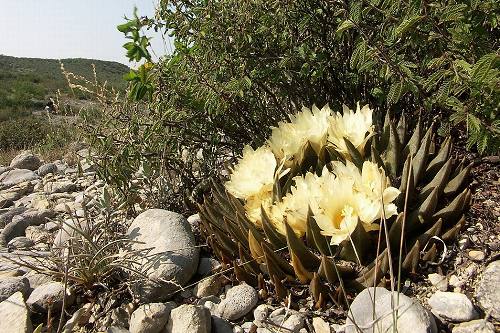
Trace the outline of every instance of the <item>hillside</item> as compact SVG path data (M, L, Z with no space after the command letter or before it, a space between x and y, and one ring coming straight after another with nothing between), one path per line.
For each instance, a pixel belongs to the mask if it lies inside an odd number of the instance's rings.
M61 72L59 60L53 59L22 58L0 55L0 121L8 119L36 109L43 108L49 97L54 96L58 88L63 95L70 92L65 78ZM62 59L63 64L68 71L87 78L93 81L93 73L92 64L95 64L98 81L103 83L107 80L108 85L120 90L125 89L126 83L123 79L123 75L128 72L129 68L122 64L115 62L87 59ZM75 97L81 99L87 98L81 94Z

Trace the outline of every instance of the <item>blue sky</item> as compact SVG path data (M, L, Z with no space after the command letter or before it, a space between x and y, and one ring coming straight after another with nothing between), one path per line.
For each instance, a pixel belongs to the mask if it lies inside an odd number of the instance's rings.
M156 0L0 0L0 54L22 57L55 58L88 58L117 61L125 64L129 64L122 46L126 41L123 34L116 29L117 25L124 22L124 15L131 18L135 4L138 8L139 15L153 16ZM170 49L170 45L164 45L161 35L153 32L147 34L154 37L151 42L155 53L159 56L163 55Z

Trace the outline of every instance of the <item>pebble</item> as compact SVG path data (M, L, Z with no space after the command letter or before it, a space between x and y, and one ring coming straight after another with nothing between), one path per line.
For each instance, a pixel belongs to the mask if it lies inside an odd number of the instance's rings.
M465 322L460 324L456 326L452 329L452 333L495 333L495 329L493 324L482 319L478 319L480 320L474 320L469 322Z
M483 261L485 257L485 256L484 252L477 250L472 250L468 252L469 257L473 260L476 261Z
M210 311L202 306L184 304L172 310L169 317L165 332L168 333L211 333L211 318Z
M428 275L428 278L432 285L441 291L446 291L448 288L448 282L447 277L436 273L433 273Z
M222 318L230 320L236 320L244 316L248 313L254 308L258 301L258 295L256 290L252 287L244 283L233 287L227 291L225 299L221 301L218 307L218 310Z
M459 293L438 291L432 295L428 302L434 315L448 321L457 322L469 321L478 318L478 314L473 305L466 295Z

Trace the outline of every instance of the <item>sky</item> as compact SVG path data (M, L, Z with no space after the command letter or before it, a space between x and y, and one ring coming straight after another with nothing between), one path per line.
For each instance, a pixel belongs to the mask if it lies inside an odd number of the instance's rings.
M70 58L85 58L116 61L127 65L131 65L125 55L125 50L121 47L127 41L124 35L116 29L117 25L125 22L124 16L132 17L134 5L137 6L139 15L153 17L156 0L0 0L0 54L19 57L51 58L55 59ZM152 47L157 56L161 56L172 49L168 40L166 46L160 34L153 31L145 34L154 37L151 41Z

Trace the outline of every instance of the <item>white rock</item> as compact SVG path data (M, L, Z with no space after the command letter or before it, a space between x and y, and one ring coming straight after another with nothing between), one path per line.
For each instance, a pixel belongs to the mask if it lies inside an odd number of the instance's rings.
M227 292L224 300L222 300L217 309L221 316L222 317L229 320L236 320L244 316L248 313L254 308L258 301L258 295L256 290L252 287L244 283L243 284L233 287Z
M328 323L324 321L321 317L315 317L312 319L312 323L315 333L331 333L331 329Z
M469 322L465 322L460 324L456 326L452 329L452 333L495 333L495 329L493 324L482 319L478 319L480 320L474 320Z
M196 297L200 298L209 296L213 295L217 295L220 290L222 286L222 280L221 276L215 275L214 275L201 280L195 287L193 291L193 293Z
M51 307L51 311L56 312L61 311L64 295L64 284L59 282L50 282L52 283L44 284L39 286L34 289L26 302L28 306L31 310L35 312L44 313L48 311L49 307ZM66 297L66 305L69 306L73 303L74 299L74 295L68 290Z
M428 278L432 285L436 287L438 290L442 291L446 291L448 288L448 284L447 277L436 273L433 273L428 275Z
M19 333L31 333L33 329L31 324L30 315L25 303L23 296L21 292L16 292L7 299L0 303L0 332Z
M140 263L140 269L155 260L155 265L146 272L150 280L146 282L141 281L132 285L131 289L135 298L143 302L151 302L162 301L166 299L179 289L179 285L185 285L194 274L198 266L199 252L190 225L182 215L161 209L150 209L137 216L128 229L128 238L142 243L132 243L132 250L139 250L154 249L148 254L149 258ZM151 259L151 254L156 256Z
M211 333L211 316L209 310L202 306L190 305L184 304L172 310L169 317L165 332L168 333Z
M388 290L379 287L375 288L371 287L362 291L353 301L350 309L352 316L346 320L346 333L359 333L352 320L359 326L364 328L361 332L372 333L392 332L394 324L392 313L397 309L397 326L398 332L427 333L436 333L437 329L435 321L431 314L426 310L416 301L402 294L399 295L399 305L396 309L392 304L396 304L397 294L393 296ZM379 318L375 326L373 318ZM373 304L375 309L375 313L373 313Z
M286 329L292 332L297 333L298 333L298 331L304 327L304 321L305 319L303 315L298 313L294 313L289 316L284 322L282 326Z
M166 303L150 303L139 306L132 314L130 318L129 327L130 333L159 333L164 329L167 323L171 310L175 308L176 304L172 302Z
M38 179L38 177L33 171L25 169L14 169L9 171L5 172L0 175L0 187L4 186L5 187L9 187L25 182L33 180Z
M475 296L481 308L486 312L491 312L491 316L497 320L500 320L500 259L489 264L484 271L481 278L478 283L476 289Z
M431 308L433 314L443 319L455 322L469 321L477 318L478 314L471 302L466 295L459 293L438 291L432 295L428 302Z
M76 185L71 181L67 180L65 181L61 181L49 182L45 184L44 189L45 192L50 194L59 193L63 193L72 192L76 190Z

